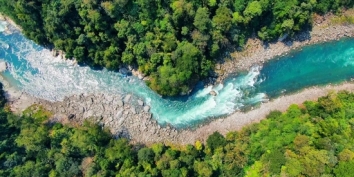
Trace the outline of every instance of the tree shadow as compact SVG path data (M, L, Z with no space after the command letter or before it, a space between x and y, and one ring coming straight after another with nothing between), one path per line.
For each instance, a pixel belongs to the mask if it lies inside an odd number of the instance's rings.
M127 140L131 140L131 136L128 128L124 126L122 126L118 132L114 135L113 134L114 138L118 139L121 138L126 138Z
M311 40L311 38L310 29L303 31L295 34L293 37L289 38L289 37L281 41L278 42L281 42L286 45L286 46L291 47L293 46L294 42L303 42Z

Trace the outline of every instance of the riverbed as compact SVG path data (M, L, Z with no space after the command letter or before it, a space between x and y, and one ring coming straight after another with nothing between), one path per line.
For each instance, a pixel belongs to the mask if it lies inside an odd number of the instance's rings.
M52 101L59 101L74 94L117 94L121 95L132 94L143 100L151 107L150 111L159 124L164 125L169 124L179 128L191 127L210 119L229 115L236 111L255 106L284 94L293 93L308 87L337 83L350 80L354 75L354 39L350 38L306 47L291 52L287 55L276 59L261 66L259 65L252 66L250 70L233 77L229 77L224 83L214 86L204 87L201 82L189 96L182 96L175 98L162 98L147 87L143 81L133 76L129 77L105 70L93 70L88 67L81 67L71 60L64 60L59 57L53 57L52 52L26 39L19 31L13 31L12 34L0 33L0 57L8 63L8 69L2 76L15 88L35 97ZM209 94L210 91L214 91L218 94L214 96Z

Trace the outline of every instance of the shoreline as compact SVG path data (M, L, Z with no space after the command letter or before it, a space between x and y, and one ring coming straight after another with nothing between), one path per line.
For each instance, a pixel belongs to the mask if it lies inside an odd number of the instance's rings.
M245 49L241 51L237 51L230 53L230 58L225 59L225 63L217 64L215 68L215 72L218 76L216 79L216 83L221 83L228 77L238 72L247 71L254 65L262 65L267 62L273 59L286 55L290 52L301 48L310 45L323 43L333 41L339 40L346 37L354 37L354 24L333 24L333 20L338 17L332 14L328 14L324 16L318 16L314 21L312 30L308 30L295 35L292 39L288 39L271 43L264 43L257 38L250 38L245 45ZM354 9L350 9L342 13L347 16L354 14Z
M338 85L328 85L320 87L318 86L307 88L295 93L283 96L273 99L267 103L263 103L255 109L251 110L247 112L236 112L222 118L218 118L214 120L207 124L203 124L203 125L194 130L185 130L180 132L181 135L185 137L184 142L188 142L193 144L196 140L199 140L205 142L210 134L216 131L224 135L231 131L236 131L240 130L245 126L255 123L257 123L266 118L266 117L271 111L278 110L282 112L286 111L290 105L295 104L301 104L305 101L316 101L320 97L325 96L332 91L337 92L345 90L350 92L354 92L354 82L345 82Z
M206 143L208 136L216 131L224 135L231 131L237 131L250 124L257 123L266 118L269 113L274 110L278 110L282 112L286 111L291 104L301 104L305 101L315 101L320 97L325 96L329 93L345 90L350 92L354 92L354 82L345 82L338 85L315 86L303 89L298 92L283 96L273 99L266 103L262 103L259 107L246 112L235 112L224 117L216 118L193 128L177 129L168 125L164 127L158 124L156 120L152 118L152 114L145 107L145 103L135 100L132 95L123 97L119 95L91 94L83 94L67 97L62 101L52 102L33 97L12 87L4 87L8 104L13 112L19 114L29 106L34 104L41 105L47 110L53 112L53 116L50 119L51 122L58 122L73 125L82 124L84 120L88 120L98 124L110 130L115 138L123 137L129 139L132 144L141 144L150 145L154 143L161 142L167 144L181 144L179 145L193 144L198 140Z
M205 142L208 136L216 130L225 135L228 131L236 131L247 125L260 121L265 118L268 113L273 110L285 111L292 104L301 104L307 100L314 100L327 94L332 90L336 91L343 90L354 91L354 83L350 82L345 82L338 85L330 85L319 87L314 87L306 88L298 92L276 98L266 103L263 103L257 108L247 112L235 112L226 116L217 118L212 118L206 122L198 125L192 129L176 129L170 126L162 127L153 119L151 114L145 106L145 104L132 99L127 99L128 96L114 95L115 103L105 95L101 94L89 95L84 94L71 96L59 102L51 102L31 96L10 86L4 88L11 110L19 114L26 108L33 104L41 104L46 108L54 112L54 116L50 120L65 123L69 123L74 125L88 119L110 129L115 137L124 137L130 139L132 144L142 143L147 145L158 142L162 142L166 144L193 144L198 140ZM291 41L279 42L270 44L266 49L258 39L250 39L247 43L248 47L244 51L231 53L231 56L236 57L241 56L240 58L228 61L221 65L218 71L222 73L217 79L221 81L230 75L238 71L243 71L256 64L261 64L279 56L286 54L290 51L304 46L323 42L336 40L345 37L354 37L354 25L335 25L329 26L330 17L317 24L311 32L303 32L299 37L299 40L302 34L302 41ZM97 112L102 112L102 115L92 114Z
M5 31L5 32L9 33L9 31L8 27L9 25L15 28L16 29L20 31L21 33L22 29L22 28L15 23L10 17L6 16L1 13L0 14L0 21L6 21L8 23L7 28Z

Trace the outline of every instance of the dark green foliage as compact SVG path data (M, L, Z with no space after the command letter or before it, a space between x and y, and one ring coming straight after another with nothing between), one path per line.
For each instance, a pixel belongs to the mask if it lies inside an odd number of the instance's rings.
M348 162L339 162L338 166L334 169L334 173L336 176L347 177L351 177L353 175L354 171L354 160L352 160Z
M279 0L271 1L267 0L255 1L247 0L225 1L211 0L207 1L189 0L170 0L164 1L144 0L57 0L53 1L45 0L0 0L0 12L6 14L22 27L24 35L38 43L45 46L65 51L67 58L75 58L79 64L87 65L97 68L105 67L117 71L121 66L126 64L138 66L139 70L151 78L148 84L152 89L163 95L171 96L188 93L199 79L208 76L209 72L227 47L242 47L245 43L247 38L255 34L265 41L274 40L286 34L291 35L311 25L311 18L313 13L325 13L329 11L338 11L343 7L352 7L354 3L350 0L310 0Z
M267 115L267 119L274 119L278 117L282 114L280 111L274 110L276 111L272 111Z
M213 151L218 148L222 147L226 145L226 141L224 137L218 132L214 132L213 134L208 137L207 142L208 147Z
M138 155L138 160L143 162L147 162L149 163L153 162L154 158L154 154L155 155L153 151L151 150L153 149L147 148L143 148L139 150Z
M264 155L264 159L261 160L266 161L268 161L269 165L269 172L273 174L280 174L282 165L285 165L286 159L283 154L285 154L282 152L277 150L273 150L273 151L268 153Z
M0 107L4 107L4 106L6 102L5 94L3 89L3 85L4 84L0 83Z

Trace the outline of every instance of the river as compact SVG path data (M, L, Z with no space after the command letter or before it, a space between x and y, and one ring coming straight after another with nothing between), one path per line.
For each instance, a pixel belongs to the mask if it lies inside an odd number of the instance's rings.
M11 34L0 33L0 59L6 61L10 68L1 75L13 86L33 96L53 101L61 100L66 96L83 93L132 94L146 102L151 108L154 118L161 124L168 123L177 127L187 127L211 118L220 117L257 104L280 95L295 92L308 87L332 83L339 83L354 77L354 39L350 38L331 42L304 47L300 50L293 51L286 56L277 58L261 66L253 66L248 73L240 73L236 76L230 77L222 84L212 87L204 88L200 83L189 96L183 96L176 98L162 98L147 87L144 82L134 77L125 77L121 74L105 70L93 70L88 67L80 67L70 60L63 60L58 57L53 57L51 52L27 39L19 32L15 31ZM216 91L219 95L213 96L208 93L212 90ZM3 23L0 23L0 31L4 30Z

